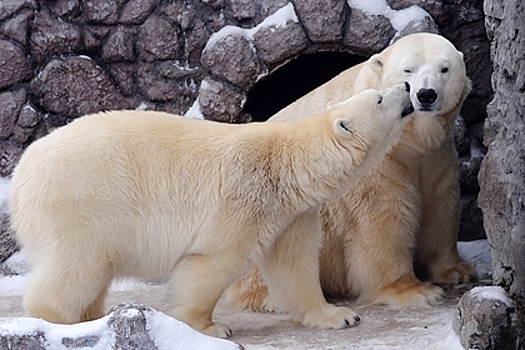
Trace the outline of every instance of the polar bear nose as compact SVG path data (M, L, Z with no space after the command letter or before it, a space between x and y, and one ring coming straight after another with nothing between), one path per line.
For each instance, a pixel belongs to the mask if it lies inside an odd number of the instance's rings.
M437 97L437 96L436 92L432 89L426 89L424 88L419 90L417 94L417 98L419 102L425 105L431 104L436 101Z

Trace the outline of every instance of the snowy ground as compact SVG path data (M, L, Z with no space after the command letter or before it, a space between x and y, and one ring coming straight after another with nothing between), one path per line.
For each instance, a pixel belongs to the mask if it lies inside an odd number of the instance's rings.
M247 349L267 350L276 349L330 349L417 350L425 349L434 350L463 350L451 327L456 305L461 295L474 285L449 288L446 298L441 305L422 309L398 309L382 306L353 306L363 320L358 326L342 330L313 330L294 323L284 314L262 314L230 310L220 303L214 318L219 322L230 325L234 332L232 340L243 345ZM7 318L27 316L21 306L24 284L29 274L26 267L24 254L18 253L0 266L0 331ZM122 302L142 303L162 312L168 310L166 285L129 280L114 282L107 303L108 308ZM483 240L466 243L462 242L458 245L462 256L474 262L483 277L482 285L490 282L489 250L488 243ZM202 342L206 340L193 333L189 335L185 333L182 337L187 340L189 336L195 348L206 348ZM47 329L65 336L73 331L63 326L46 325ZM79 327L96 328L96 324L75 325L74 332L79 333ZM173 333L176 328L164 326L163 330L173 339ZM1 276L2 272L16 272L20 275ZM231 345L225 343L216 349L231 349ZM33 327L31 322L23 321L28 328Z

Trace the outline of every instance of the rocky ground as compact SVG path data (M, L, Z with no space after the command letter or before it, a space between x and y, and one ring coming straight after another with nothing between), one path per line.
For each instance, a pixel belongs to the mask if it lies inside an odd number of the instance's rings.
M438 306L421 309L399 309L383 306L352 306L362 316L362 321L358 326L342 330L313 330L294 323L285 314L264 314L231 310L221 302L215 314L216 321L229 325L234 331L231 340L240 343L247 349L267 350L272 349L372 349L377 350L388 349L419 350L423 349L438 350L463 350L452 328L452 322L460 296L474 285L467 285L447 289L446 299ZM161 311L169 310L167 302L167 289L164 284L129 281L121 281L114 284L107 302L108 307L125 302L144 304ZM23 266L23 257L15 258L3 266L4 273L8 270L19 270L22 275L8 276L0 276L0 325L3 318L26 316L21 306L23 284L27 276ZM484 277L480 284L490 283L488 260L488 245L486 241L476 241L469 243L460 243L460 249L464 256L474 262Z

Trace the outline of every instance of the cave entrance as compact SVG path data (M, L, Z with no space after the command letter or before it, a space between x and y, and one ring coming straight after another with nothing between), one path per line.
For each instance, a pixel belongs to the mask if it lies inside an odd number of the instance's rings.
M302 55L288 63L256 84L249 93L247 101L244 107L244 112L251 114L254 121L265 121L280 110L317 87L328 81L341 72L366 60L364 57L344 52L319 52L315 53Z

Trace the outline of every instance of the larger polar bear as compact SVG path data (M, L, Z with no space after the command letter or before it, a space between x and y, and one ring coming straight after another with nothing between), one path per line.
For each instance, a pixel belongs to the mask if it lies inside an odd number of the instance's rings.
M459 206L458 161L453 140L454 123L464 101L471 89L471 83L467 77L462 54L445 38L432 34L421 33L407 36L365 62L349 69L274 115L270 121L295 119L322 112L326 107L368 88L381 88L407 80L412 87L411 98L416 110L415 115L404 130L400 140L381 162L338 198L321 206L320 211L324 240L320 258L320 279L325 295L334 298L353 297L362 303L381 303L402 306L424 306L434 303L442 297L442 289L432 284L423 282L416 276L437 284L454 284L471 281L478 276L471 264L461 259L457 250L457 239L460 211ZM226 294L228 301L242 308L258 310L276 308L271 287L269 295L256 267L246 277L232 286ZM281 242L282 252L292 264L282 269L294 270L301 269L302 254L310 249L301 240ZM289 287L301 291L301 285Z
M277 240L287 227L312 224L305 215L321 203L333 198L377 164L398 139L407 118L400 118L413 110L406 85L402 84L384 91L368 90L315 117L289 122L233 125L188 119L160 112L118 111L83 117L35 142L26 150L14 172L9 199L13 227L24 249L28 250L33 271L24 298L24 305L30 314L54 322L67 324L101 317L108 286L114 277L133 276L153 278L169 275L172 295L172 315L198 330L211 335L224 337L230 334L229 328L212 322L212 313L218 300L228 286L245 272L253 260L269 271L267 283L275 288L277 300L287 300L293 292L281 283L279 258L272 255ZM308 286L294 302L281 305L294 317L306 325L324 328L342 328L356 323L360 319L351 309L329 305L324 298L317 278L308 280L298 274L297 279ZM320 239L299 234L297 239L318 241L310 244L312 256L300 262L308 278L318 271L317 259Z

